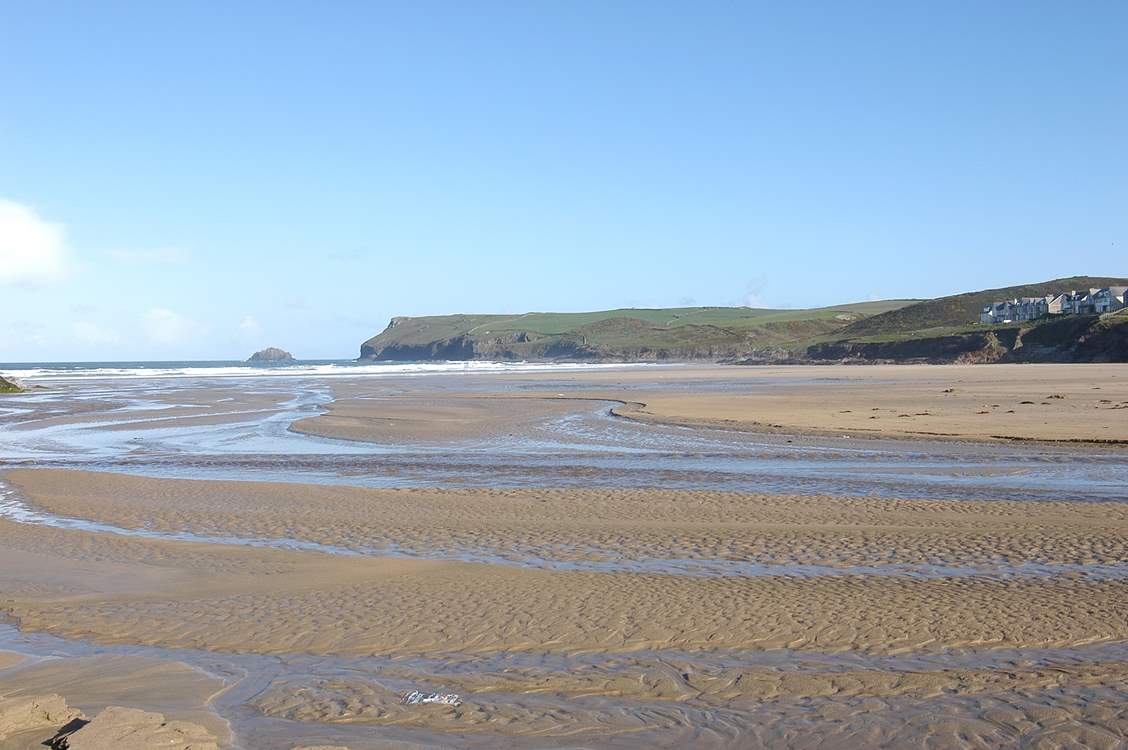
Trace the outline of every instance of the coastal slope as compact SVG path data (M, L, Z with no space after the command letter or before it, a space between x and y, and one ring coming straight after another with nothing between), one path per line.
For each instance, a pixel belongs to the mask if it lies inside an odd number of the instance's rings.
M624 361L703 360L745 363L900 362L1128 362L1128 310L1119 314L1051 316L1040 320L987 325L978 322L981 309L992 302L1025 297L1040 297L1059 292L1128 285L1126 278L1076 276L1035 283L976 291L926 300L899 299L806 309L761 309L741 307L709 307L642 309L631 308L581 313L528 313L521 315L465 314L393 318L385 330L361 344L359 359L369 361L561 360Z
M1102 315L1057 315L1037 320L988 325L977 322L982 308L994 302L1026 297L1039 297L1068 291L1128 285L1126 278L1075 276L1037 283L958 294L921 302L852 322L830 336L810 344L802 354L808 360L963 362L972 363L999 362L1128 362L1128 311Z
M574 359L616 361L648 361L674 359L718 359L756 353L787 353L797 341L827 334L856 321L911 304L916 300L887 300L818 308L788 310L739 307L631 308L581 313L528 313L520 315L455 315L393 318L385 330L362 344L359 359L401 361L434 360L473 360Z

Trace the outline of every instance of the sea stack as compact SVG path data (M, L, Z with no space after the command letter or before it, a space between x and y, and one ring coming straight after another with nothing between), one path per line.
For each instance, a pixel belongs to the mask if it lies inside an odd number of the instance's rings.
M282 349L274 347L269 347L255 353L246 361L249 363L266 363L273 364L293 362L295 359L291 353Z

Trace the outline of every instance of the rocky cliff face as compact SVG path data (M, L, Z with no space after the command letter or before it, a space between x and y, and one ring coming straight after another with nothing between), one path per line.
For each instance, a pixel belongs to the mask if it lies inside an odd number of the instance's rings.
M1011 350L1019 333L1015 331L1003 332L1002 340L996 332L988 332L886 342L834 342L809 347L805 355L813 361L860 359L858 360L947 362L966 361L988 362L996 361Z
M375 361L455 361L478 360L515 361L530 359L602 359L603 354L585 346L580 342L568 339L550 338L535 340L524 332L489 337L475 337L461 335L420 344L402 342L380 343L367 342L362 346L360 358Z
M293 355L287 351L274 347L269 347L255 353L246 361L249 363L282 363L295 361Z
M603 321L561 334L543 334L527 331L495 333L460 334L428 340L426 336L401 336L403 329L415 321L395 318L385 331L362 345L359 359L377 361L485 360L500 361L545 360L581 361L620 361L711 360L751 353L747 343L743 338L727 332L719 336L717 330L702 326L686 326L669 334L671 341L662 345L645 344L646 334L652 329L645 322L622 317L613 321Z

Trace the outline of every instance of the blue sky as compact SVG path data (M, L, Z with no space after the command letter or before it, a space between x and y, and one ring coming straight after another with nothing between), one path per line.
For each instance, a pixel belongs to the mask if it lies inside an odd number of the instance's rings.
M922 297L1082 273L1128 276L1128 2L703 2L0 3L0 360L242 358L263 345L280 345L306 357L349 357L393 315L713 304L794 307L889 297Z

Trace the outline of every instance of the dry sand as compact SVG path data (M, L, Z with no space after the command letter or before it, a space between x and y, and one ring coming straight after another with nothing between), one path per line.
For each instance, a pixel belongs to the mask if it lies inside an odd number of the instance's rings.
M888 385L856 384L824 385L818 388L781 387L766 393L725 395L646 393L632 395L638 402L614 409L620 416L666 423L758 431L986 440L1029 440L1128 444L1128 376L1108 382L1083 371L1076 380L1069 377L1041 377L1036 372L1030 381L994 383L987 379L939 377L909 381L896 380Z
M901 366L888 365L871 367L841 366L771 370L775 375L799 381L752 393L633 393L628 400L644 403L615 410L629 417L680 424L812 433L974 439L1032 439L1054 441L1128 441L1128 365L1093 365Z

